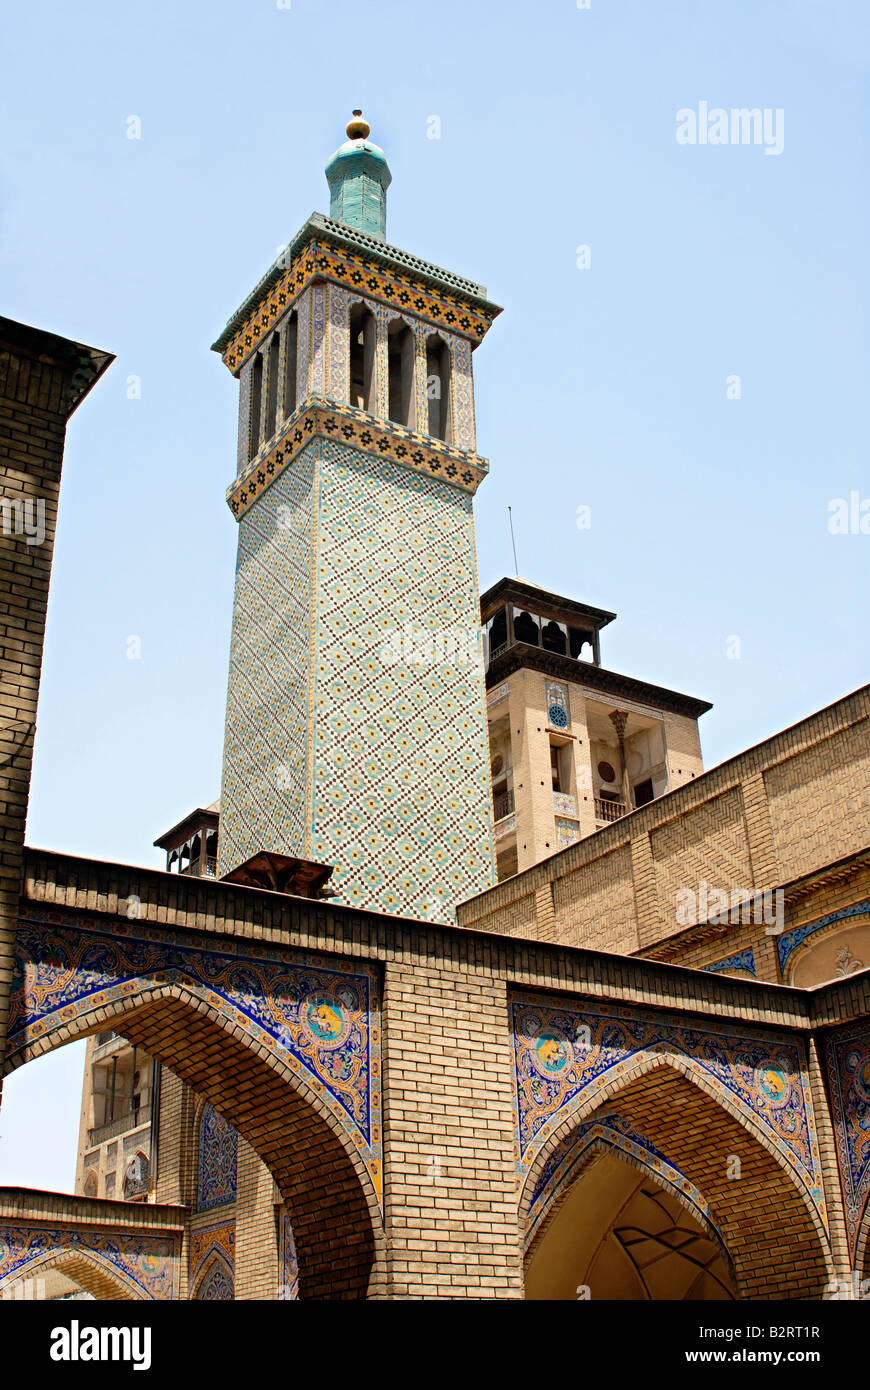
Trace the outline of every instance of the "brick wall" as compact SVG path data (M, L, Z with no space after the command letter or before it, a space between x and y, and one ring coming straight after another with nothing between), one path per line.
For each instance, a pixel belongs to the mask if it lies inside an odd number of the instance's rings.
M457 919L462 927L623 952L651 952L682 930L676 915L678 889L697 889L702 879L712 888L764 891L786 884L867 847L870 790L870 686L851 695L587 838L458 906ZM545 886L550 885L554 912L549 913ZM531 921L531 904L545 905Z
M4 1039L15 920L21 885L22 850L27 809L47 605L66 424L69 415L112 358L107 355L5 319L0 319L0 500L4 505L0 534L0 621L4 633L0 654L0 1041Z

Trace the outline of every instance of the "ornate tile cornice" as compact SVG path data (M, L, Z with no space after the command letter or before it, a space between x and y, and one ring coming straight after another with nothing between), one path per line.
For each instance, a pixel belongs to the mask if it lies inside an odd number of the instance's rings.
M256 300L242 325L229 337L222 335L214 346L222 350L222 359L235 375L278 320L312 281L331 281L451 332L467 337L475 344L481 341L495 317L497 306L472 305L464 297L426 283L422 279L384 265L363 250L331 244L322 238L311 238L293 259L287 269L276 268L277 279L266 278L261 296Z
M297 454L314 438L330 439L393 462L473 494L489 470L487 460L361 410L318 395L311 395L277 433L271 443L230 486L227 492L227 502L238 520L293 461Z

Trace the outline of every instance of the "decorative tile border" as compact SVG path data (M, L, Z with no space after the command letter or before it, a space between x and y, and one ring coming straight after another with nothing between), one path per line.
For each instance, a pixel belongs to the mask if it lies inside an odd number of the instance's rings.
M744 970L755 976L757 973L754 949L750 947L743 951L707 964L701 967L704 971L712 973L719 973L737 969Z
M784 973L786 965L791 955L811 936L833 923L856 916L870 914L870 899L866 899L814 920L799 924L779 936L777 942L780 970Z
M299 452L315 437L349 445L360 451L395 463L473 494L489 470L487 460L351 406L312 393L277 432L267 452L257 456L227 490L227 502L238 520L293 461Z
M854 1264L861 1224L870 1196L870 1022L865 1020L829 1035L825 1040L824 1051L831 1101L838 1162L842 1183L850 1255Z
M44 1225L12 1224L1 1223L0 1228L0 1286L8 1279L27 1278L28 1270L38 1263L52 1264L52 1258L75 1253L93 1257L96 1264L123 1275L139 1289L144 1300L171 1300L178 1297L178 1279L179 1237L80 1227L56 1228Z
M509 682L503 682L498 686L489 691L487 695L487 706L490 707L507 697L509 693Z
M377 968L366 964L239 941L204 944L195 934L165 931L131 922L79 918L56 909L40 908L22 913L17 927L8 1035L9 1053L26 1052L33 1042L93 1011L136 996L142 989L178 984L261 1044L312 1087L344 1127L370 1174L379 1202L382 1198L380 1004Z
M312 281L329 281L377 300L400 311L405 311L433 325L463 336L475 343L480 342L491 325L495 313L470 306L460 298L434 289L413 278L377 264L363 253L338 248L315 238L308 243L276 283L269 289L241 328L230 341L221 357L233 374L237 373L278 320Z
M812 1200L826 1230L827 1222L818 1143L803 1047L788 1033L767 1032L762 1035L740 1025L675 1026L671 1015L633 1009L624 1005L517 992L510 995L514 1056L516 1151L519 1190L523 1187L534 1160L563 1121L589 1104L602 1084L630 1071L637 1061L663 1054L678 1054L691 1070L703 1075L707 1088L724 1096L758 1124L773 1148L785 1159Z

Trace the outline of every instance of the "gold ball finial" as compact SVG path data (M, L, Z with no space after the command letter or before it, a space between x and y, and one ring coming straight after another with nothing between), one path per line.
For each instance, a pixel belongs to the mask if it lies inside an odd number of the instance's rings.
M358 139L367 139L370 133L370 126L362 117L362 113L360 109L355 109L352 114L353 118L348 124L346 128L346 133L349 139L353 140Z

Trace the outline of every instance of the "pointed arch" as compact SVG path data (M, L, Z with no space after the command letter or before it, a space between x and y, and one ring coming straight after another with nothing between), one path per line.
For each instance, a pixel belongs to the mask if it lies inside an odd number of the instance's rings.
M215 1247L205 1260L201 1269L198 1273L192 1290L189 1296L191 1301L229 1301L235 1299L235 1273L233 1265L219 1247Z
M18 1267L13 1274L0 1281L0 1290L19 1280L43 1277L53 1270L66 1276L95 1298L102 1301L123 1300L153 1301L153 1297L99 1251L76 1249L51 1249Z
M530 1226L530 1210L537 1190L561 1148L570 1154L571 1137L587 1119L619 1117L637 1126L655 1148L666 1153L673 1168L686 1177L707 1202L707 1213L729 1252L741 1297L779 1297L819 1297L833 1271L828 1235L816 1203L795 1169L755 1117L741 1109L732 1096L723 1097L703 1071L683 1055L665 1052L647 1053L627 1065L616 1080L581 1095L558 1121L529 1167L521 1193L520 1216L524 1230ZM782 1248L798 1232L806 1248L809 1263L781 1283ZM760 1211L752 1195L762 1183L771 1195ZM576 1181L578 1176L558 1188L563 1197Z
M525 1255L525 1293L531 1300L575 1298L586 1290L593 1299L604 1298L733 1300L736 1296L737 1282L729 1253L720 1233L700 1206L649 1164L633 1159L616 1145L596 1139L585 1148L581 1165L575 1169Z
M104 991L97 1005L84 1000L76 1010L64 1010L64 1022L8 1053L3 1072L89 1033L111 1028L162 1062L217 1109L258 1154L274 1176L291 1217L299 1266L300 1298L363 1298L381 1286L384 1256L383 1227L377 1193L364 1160L342 1120L290 1056L281 1054L269 1037L251 1031L243 1014L236 1017L225 999L210 998L188 977L171 981L138 980L129 982L126 995L107 1005Z

